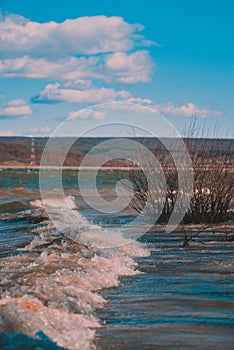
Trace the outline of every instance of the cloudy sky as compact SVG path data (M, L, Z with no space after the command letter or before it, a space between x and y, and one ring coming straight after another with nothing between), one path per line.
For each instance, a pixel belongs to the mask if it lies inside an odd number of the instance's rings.
M124 114L126 117L128 106L132 112L133 104L139 104L161 114L181 132L188 121L195 116L201 120L206 119L206 124L210 130L216 127L218 136L234 136L233 118L234 114L233 98L234 78L234 2L230 0L217 1L155 0L134 1L118 0L81 1L69 0L56 2L25 0L1 0L0 29L0 135L50 135L58 125L67 118L76 118L82 130L89 128L98 123L114 122ZM115 107L108 112L91 106L108 102L127 102L125 111L121 108L117 117ZM142 118L145 126L150 130L155 127L154 119L138 113L138 119ZM87 107L91 108L82 113L78 112Z

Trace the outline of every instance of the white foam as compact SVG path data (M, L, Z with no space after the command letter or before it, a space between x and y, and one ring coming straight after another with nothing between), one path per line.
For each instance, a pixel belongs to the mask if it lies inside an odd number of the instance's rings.
M93 312L104 305L106 301L97 292L103 289L118 286L120 277L139 274L136 263L132 257L139 256L146 256L150 253L139 243L134 241L129 244L129 240L125 239L119 231L108 231L99 226L90 224L87 219L78 212L73 197L68 197L65 204L58 199L48 200L45 204L40 201L34 201L33 205L47 210L52 215L57 225L69 240L59 235L51 221L43 221L42 226L34 230L39 235L24 249L32 253L1 259L0 264L0 272L3 276L3 283L6 290L0 302L1 317L0 322L0 328L7 331L9 324L14 325L14 331L33 336L39 331L43 332L59 345L69 349L94 349L95 328L99 326L98 320L93 316ZM114 242L116 246L106 249ZM60 241L55 241L55 233ZM103 245L105 249L99 249Z
M116 229L104 229L98 225L91 224L81 213L77 211L77 207L74 200L75 197L69 196L64 199L66 200L55 198L42 201L35 201L30 203L35 206L44 207L52 220L55 226L68 237L78 242L98 248L108 248L119 247L128 245L132 247L127 251L131 251L130 255L135 256L143 256L143 248L139 249L139 244L135 244L135 240L129 239L124 237L122 232L121 232ZM135 254L134 252L134 248L136 248ZM127 249L125 249L126 253Z
M43 207L47 207L63 209L72 209L76 208L76 205L74 201L74 197L72 196L68 196L63 199L55 198L51 198L40 200L35 200L30 202L30 204L36 207L43 208Z
M94 348L93 342L95 334L94 328L99 326L97 320L91 316L88 317L81 314L72 314L64 311L49 307L45 307L40 300L29 295L25 295L19 298L6 297L0 301L1 313L1 323L3 324L10 323L15 331L31 336L36 334L37 332L41 331L49 337L60 346L70 349L75 349L79 350L82 349L86 350Z

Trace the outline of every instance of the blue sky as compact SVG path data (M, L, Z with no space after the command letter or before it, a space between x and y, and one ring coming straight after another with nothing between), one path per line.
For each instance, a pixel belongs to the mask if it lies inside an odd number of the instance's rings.
M209 131L216 125L220 137L234 135L233 118L234 114L233 99L234 77L234 4L233 0L215 1L160 1L156 0L134 1L95 1L79 2L74 0L60 1L55 3L42 0L38 2L30 0L2 0L0 4L2 11L0 26L0 135L50 135L57 126L68 116L76 118L79 126L83 131L102 122L121 121L122 108L118 115L90 109L91 113L85 113L81 118L76 111L96 104L114 101L140 104L162 114L179 130L194 116L206 121ZM153 118L144 117L144 126L151 130L157 125ZM131 116L125 120L132 122L135 118Z

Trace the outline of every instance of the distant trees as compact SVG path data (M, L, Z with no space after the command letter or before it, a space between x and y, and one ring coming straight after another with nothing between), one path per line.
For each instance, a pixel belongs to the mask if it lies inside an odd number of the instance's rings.
M0 162L4 162L15 161L25 163L29 163L30 161L30 154L31 154L29 146L17 143L0 141Z

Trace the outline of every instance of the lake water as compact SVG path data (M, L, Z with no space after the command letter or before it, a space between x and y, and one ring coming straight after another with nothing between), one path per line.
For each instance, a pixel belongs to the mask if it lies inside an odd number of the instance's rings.
M43 349L176 349L233 349L234 335L234 270L233 243L226 241L216 241L206 246L198 244L185 248L181 247L183 233L179 231L167 234L158 228L146 234L137 242L125 242L119 228L123 223L130 223L135 214L129 209L118 214L101 214L91 208L82 200L77 183L77 171L67 170L63 175L66 204L56 197L57 180L53 173L48 171L47 181L54 189L55 197L46 205L40 201L38 171L17 170L2 170L0 174L0 308L0 349L9 349L10 344L14 344L14 349L35 349L39 347ZM103 197L109 200L114 196L115 175L114 171L103 171L98 178L98 186ZM61 234L48 218L45 208L54 217L65 233ZM116 247L108 248L108 242L116 242ZM99 248L101 242L106 248ZM87 181L87 192L90 185Z

